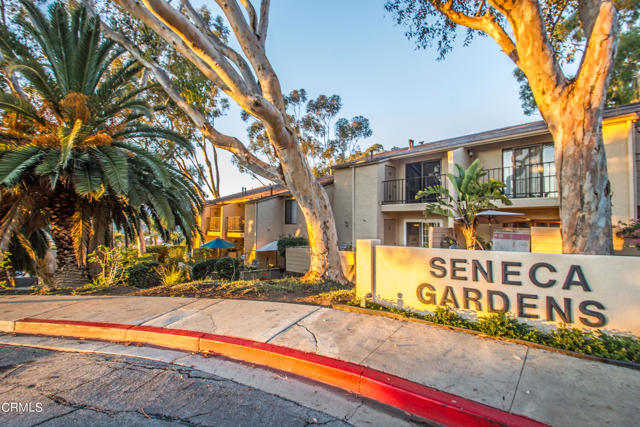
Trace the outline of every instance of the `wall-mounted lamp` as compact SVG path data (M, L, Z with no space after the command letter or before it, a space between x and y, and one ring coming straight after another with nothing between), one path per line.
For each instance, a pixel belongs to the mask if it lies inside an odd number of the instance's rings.
M469 157L473 157L474 153L472 149L467 149L467 154L468 152Z

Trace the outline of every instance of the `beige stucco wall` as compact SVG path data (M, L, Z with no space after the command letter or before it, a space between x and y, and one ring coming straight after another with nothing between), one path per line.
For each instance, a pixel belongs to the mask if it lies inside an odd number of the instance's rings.
M395 179L405 179L405 174L406 164L424 161L436 160L440 160L440 164L442 173L447 173L448 161L447 152L441 152L437 153L433 153L421 155L417 155L408 157L390 160L388 163L389 165L394 167L396 172Z
M248 262L252 261L253 251L259 246L256 246L256 228L257 224L256 219L256 203L245 203L245 237L244 254Z
M355 217L354 221L355 239L377 238L382 231L380 204L382 189L382 182L384 175L384 166L379 163L355 168Z
M334 170L333 201L332 205L336 224L339 245L344 246L351 244L352 234L352 191L353 187L352 182L352 168Z
M632 123L629 119L625 121L611 121L603 126L603 135L605 143L605 150L607 158L607 168L612 190L612 222L615 226L619 221L625 222L636 215L635 214L637 204L634 178L633 139L632 141L633 129Z
M640 303L640 264L628 257L550 254L410 248L387 246L374 246L372 242L358 241L356 295L362 296L375 290L374 298L382 303L423 312L433 312L437 306L453 306L461 315L472 317L486 315L489 298L497 302L495 309L503 309L502 298L507 298L510 304L506 311L524 321L545 329L560 324L560 318L557 311L550 308L553 302L568 315L568 323L572 326L584 328L601 324L606 332L640 334L640 319L637 315L637 308ZM480 274L472 275L473 259L484 269L494 272L487 279ZM611 286L611 271L617 271L615 286ZM467 295L477 294L479 307ZM488 291L502 293L500 297L493 299ZM436 290L432 293L429 285ZM505 276L505 270L511 273ZM375 250L375 257L370 253Z

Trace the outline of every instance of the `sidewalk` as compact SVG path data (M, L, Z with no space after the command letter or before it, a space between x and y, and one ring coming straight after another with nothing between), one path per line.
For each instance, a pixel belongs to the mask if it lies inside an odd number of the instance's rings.
M640 416L640 371L576 358L556 353L427 325L306 305L237 300L147 297L14 296L0 297L0 331L13 332L14 321L24 318L32 318L114 323L172 328L225 335L279 345L347 361L388 373L512 413L526 416L551 425L633 425Z

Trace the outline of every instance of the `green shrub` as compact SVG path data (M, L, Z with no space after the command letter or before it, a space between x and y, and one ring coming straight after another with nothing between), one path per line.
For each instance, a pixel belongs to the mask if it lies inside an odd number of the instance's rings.
M534 327L528 324L520 322L513 317L509 316L504 313L498 313L490 316L481 318L475 325L477 330L487 335L498 337L503 337L515 339L521 339L537 343L543 343L543 334Z
M162 265L155 269L158 274L160 278L160 281L163 286L170 287L186 281L188 280L187 273L175 265L168 266Z
M528 324L520 322L515 318L504 313L493 314L476 321L466 320L449 308L438 307L434 314L423 315L410 311L401 310L393 307L387 307L367 300L366 307L371 309L390 312L411 318L417 318L431 322L446 325L466 328L484 333L491 336L524 340L559 349L605 358L637 363L640 363L640 338L629 336L609 335L599 330L592 331L582 330L561 325L558 329L548 332L543 332ZM359 299L355 299L347 304L357 306L361 305Z
M126 270L127 281L128 285L139 288L149 288L161 285L161 279L156 269L159 265L159 263L155 261L149 261L147 262L141 262L130 267Z
M186 246L179 245L179 246L157 245L147 247L146 252L149 254L157 254L157 259L161 264L165 264L171 262L179 262L184 261L186 253Z
M181 245L177 245L175 246L170 246L168 250L168 255L169 261L177 262L181 262L185 260L187 250L186 246Z
M169 256L169 246L161 245L155 245L153 246L149 246L145 249L147 254L155 254L157 261L162 264L166 263Z
M197 281L198 280L203 280L217 272L215 266L218 260L219 259L212 259L204 261L195 264L192 269L192 279Z
M225 257L217 260L215 264L215 271L219 274L222 279L234 280L238 280L240 269L240 262L237 258Z
M279 239L277 245L279 253L283 258L286 257L286 247L291 247L308 246L308 240L303 237L299 237L289 236Z
M209 260L213 258L215 258L217 250L213 249L205 248L198 248L193 250L193 256L192 258L193 262L198 263Z
M463 318L451 309L442 307L436 307L434 314L429 314L424 316L426 320L428 320L434 323L464 328L470 328L472 323Z

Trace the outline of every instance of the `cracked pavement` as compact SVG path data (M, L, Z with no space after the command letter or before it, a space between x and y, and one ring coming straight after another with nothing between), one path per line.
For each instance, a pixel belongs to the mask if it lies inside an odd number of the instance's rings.
M159 362L129 357L97 354L56 352L42 349L0 345L0 404L7 402L31 403L31 407L7 412L7 405L0 407L0 425L7 426L129 425L189 425L242 426L265 425L304 426L318 424L330 426L345 426L350 424L322 412L311 409L289 400L225 379L195 369Z

